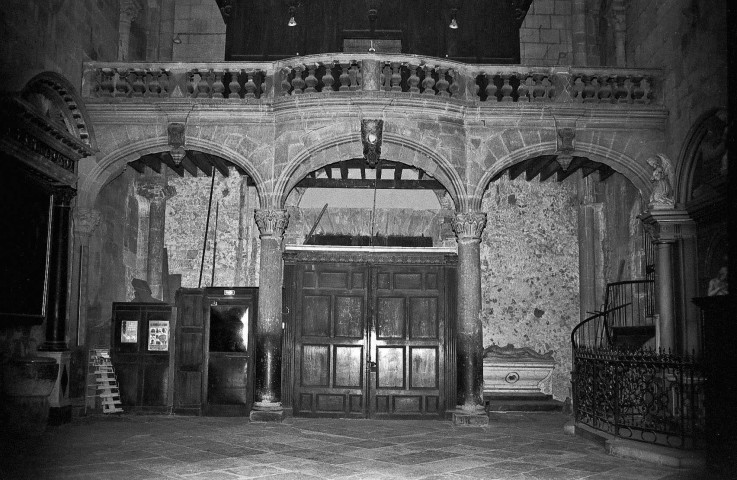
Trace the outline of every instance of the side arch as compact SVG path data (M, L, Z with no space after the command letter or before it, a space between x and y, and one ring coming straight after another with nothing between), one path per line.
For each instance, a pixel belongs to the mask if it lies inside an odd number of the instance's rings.
M412 138L394 133L385 130L382 137L382 158L419 168L438 180L449 193L459 211L464 211L468 205L464 184L460 176L449 160L431 148ZM358 131L335 136L328 141L304 146L298 154L290 158L275 183L273 192L275 205L283 206L290 191L310 172L339 161L363 156L363 146Z
M49 101L61 114L68 131L97 152L97 145L91 121L83 101L71 83L63 76L55 72L47 71L36 75L27 82L21 93L22 98L42 109L49 106L40 105L36 96L40 96Z
M170 148L167 137L159 137L146 139L126 145L110 153L100 160L84 175L80 175L78 186L78 203L80 207L92 208L102 188L126 168L127 163L143 155L166 151ZM187 137L186 147L198 150L221 157L235 164L244 169L254 182L261 205L265 204L266 195L264 193L267 187L261 175L247 158L236 151L215 142L199 138L191 138Z
M652 188L650 181L651 172L644 164L627 155L596 144L576 141L576 154L587 154L591 159L610 166L630 180L644 198L648 198ZM493 168L484 173L475 188L469 200L471 209L480 209L483 196L492 178L518 162L539 155L551 155L556 153L557 144L554 140L520 148L502 157L494 164Z

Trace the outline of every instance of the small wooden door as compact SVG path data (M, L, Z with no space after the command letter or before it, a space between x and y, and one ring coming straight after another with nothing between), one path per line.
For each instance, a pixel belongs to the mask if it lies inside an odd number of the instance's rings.
M447 363L454 350L449 340L452 330L448 328L449 294L448 278L454 279L452 266L440 264L420 265L396 265L380 263L365 263L297 262L287 266L285 285L293 290L288 306L293 334L292 406L295 415L361 417L433 417L445 415L447 393L453 391L455 377L447 373L455 368Z
M181 288L176 293L176 304L178 308L178 316L174 340L176 345L175 354L175 371L174 412L178 414L200 415L202 411L205 388L204 380L205 374L206 337L205 333L205 321L207 313L207 307L202 290Z

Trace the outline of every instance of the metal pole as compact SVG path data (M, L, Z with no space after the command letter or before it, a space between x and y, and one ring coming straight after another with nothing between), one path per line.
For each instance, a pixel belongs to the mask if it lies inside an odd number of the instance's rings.
M215 262L216 262L217 242L217 232L219 212L219 200L216 206L216 211L214 231L213 236L214 234L213 253L212 267L211 278L211 287L214 286L215 271L216 267Z
M212 173L212 178L210 191L209 198L207 215L203 245L201 260L200 272L199 273L198 288L201 288L202 277L206 250L208 232L211 209L215 178L215 171L213 168Z

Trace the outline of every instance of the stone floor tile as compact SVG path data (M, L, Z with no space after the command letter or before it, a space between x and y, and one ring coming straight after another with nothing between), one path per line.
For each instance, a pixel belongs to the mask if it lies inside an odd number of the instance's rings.
M274 466L266 465L251 465L249 466L244 466L225 469L226 472L242 478L257 478L265 476L287 473L288 471Z

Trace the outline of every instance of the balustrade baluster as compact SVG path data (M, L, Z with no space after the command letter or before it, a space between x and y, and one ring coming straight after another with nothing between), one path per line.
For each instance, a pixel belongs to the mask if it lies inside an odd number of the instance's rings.
M595 78L589 75L583 75L582 78L584 84L582 92L582 99L583 103L592 103L597 101L596 94L597 86L594 84Z
M246 77L246 81L244 85L245 94L244 92L244 98L255 98L257 97L256 93L258 88L254 80L254 76L256 72L252 70L245 71Z
M229 99L236 100L240 99L240 86L239 81L240 69L228 69L227 71L230 75L230 80L228 84L229 95L228 96Z
M651 77L646 76L641 79L640 86L642 90L643 94L640 99L639 103L647 104L651 103L652 99L653 92L652 79Z
M115 86L115 97L127 97L132 90L132 87L129 82L128 76L130 72L126 69L118 69L118 79Z
M417 94L420 93L419 85L420 81L417 71L419 67L418 65L409 64L408 67L410 74L408 78L408 89L409 93Z
M199 78L199 74L195 69L187 74L188 79L187 86L187 93L189 97L196 98L196 86Z
M284 67L286 68L282 68L281 73L282 80L281 81L281 95L284 96L290 95L291 89L291 82L289 78L292 73L292 69L288 67Z
M579 103L583 101L583 89L584 85L583 83L582 76L578 75L573 78L571 86L571 94L573 101Z
M222 80L223 72L219 71L213 73L214 79L212 83L212 98L221 98L219 99L225 98L223 94L225 87Z
M143 70L139 69L135 69L130 72L131 96L134 97L143 97L146 89L143 79L145 74Z
M391 77L391 90L395 92L402 92L401 81L401 63L397 62L392 62L391 66L392 70Z
M434 70L434 66L426 65L424 68L425 73L424 77L422 81L422 95L435 95L436 93L434 90L435 81L432 76Z
M145 75L145 88L144 97L160 97L160 85L158 79L158 72L154 69L150 69Z
M598 93L599 103L611 103L613 94L610 75L605 74L601 74L599 77L600 88Z
M306 87L303 93L317 93L316 85L318 84L318 80L316 76L315 77L315 72L317 68L317 64L312 63L306 66L308 71L308 75L305 79L305 83Z
M518 102L530 102L531 93L534 93L533 89L534 85L533 79L532 75L524 74L521 76L519 76L520 82L518 89Z
M632 76L632 90L631 88L633 102L640 104L645 103L643 99L644 91L641 87L641 82L643 81L643 77L639 75Z
M380 86L380 90L387 91L391 91L391 69L388 62L381 68L379 82Z
M460 90L460 86L458 85L456 72L452 69L448 69L448 74L450 85L449 84L450 97L457 98ZM478 88L478 86L475 87Z
M321 92L329 94L334 92L333 86L335 79L332 74L332 70L334 65L333 61L324 62L325 72L322 77L322 82L323 86Z
M485 90L487 96L486 101L498 102L500 100L497 96L497 87L495 81L495 75L486 73L484 73L487 83Z
M171 97L171 90L170 73L163 69L154 69L152 73L160 87L159 96L162 97Z
M98 87L97 91L99 97L113 97L115 88L114 83L114 71L109 68L101 68L98 72Z
M624 82L628 81L626 76L616 76L616 88L614 93L616 103L628 103L629 99L629 94L628 89Z
M195 98L210 98L212 90L212 70L205 70L204 73L200 72L200 77L197 83L197 90L195 93Z
M351 66L349 71L350 81L351 79L350 87L350 91L354 91L361 89L360 80L361 73L358 65L356 61L351 61Z
M339 76L340 85L339 87L339 91L350 91L350 80L351 82L349 71L350 63L340 63L341 73Z
M449 97L450 95L448 91L449 83L446 77L447 72L449 68L443 67L438 67L438 80L436 86L438 91L438 95L442 97Z
M302 76L304 69L304 65L298 65L294 67L294 77L291 82L292 88L292 95L297 95L302 94L305 86L305 82Z
M503 84L501 88L502 97L501 102L512 102L513 100L512 96L513 88L510 83L510 78L515 76L517 74L505 74L499 73L503 81Z
M547 75L543 74L538 74L534 76L534 83L535 83L532 97L535 102L542 102L549 101L549 91L551 83L550 82Z

